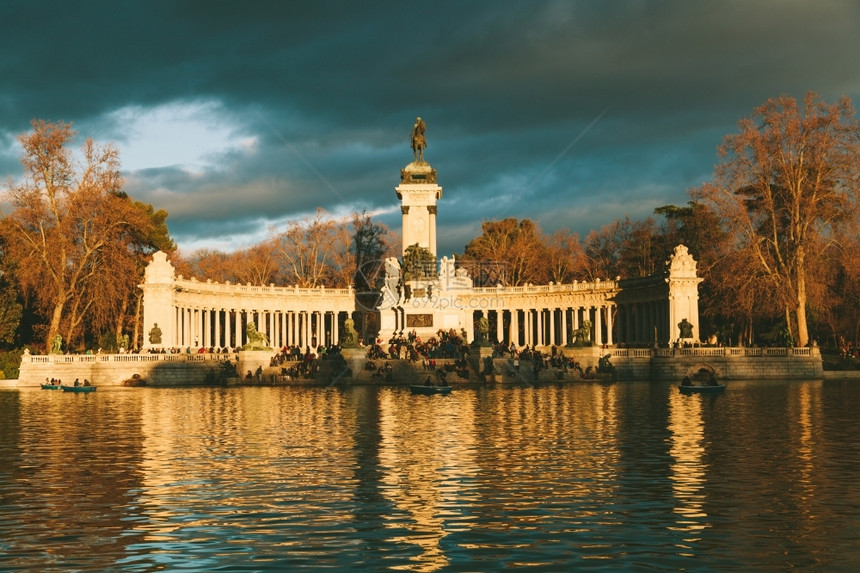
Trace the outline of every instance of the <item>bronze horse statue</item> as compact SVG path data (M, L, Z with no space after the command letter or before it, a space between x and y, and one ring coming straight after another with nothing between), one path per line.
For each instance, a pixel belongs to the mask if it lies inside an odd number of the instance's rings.
M418 117L412 129L410 137L411 141L411 147L413 151L415 162L424 162L423 152L426 147L426 139L424 134L426 129L426 123L419 117Z

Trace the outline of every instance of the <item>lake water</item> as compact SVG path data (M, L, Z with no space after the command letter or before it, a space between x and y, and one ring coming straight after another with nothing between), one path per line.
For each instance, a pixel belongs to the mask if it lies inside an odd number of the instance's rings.
M527 568L542 571L597 570L699 571L756 570L854 571L860 567L860 381L782 382L732 382L722 396L682 396L673 385L660 383L574 384L564 386L459 388L448 396L412 396L407 388L101 388L89 396L36 389L0 390L0 571L281 571L320 567L332 570L487 571Z

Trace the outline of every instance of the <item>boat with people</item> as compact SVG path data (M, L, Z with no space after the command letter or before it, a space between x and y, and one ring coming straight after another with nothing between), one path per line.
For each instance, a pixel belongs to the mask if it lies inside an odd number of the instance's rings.
M413 394L429 395L438 394L450 394L452 387L450 386L436 386L414 385L410 385L410 389Z
M67 392L86 393L95 391L97 387L92 385L87 378L81 384L77 378L72 386L62 386L62 391Z
M681 393L685 394L702 393L720 393L724 391L726 387L725 384L708 385L692 384L685 385L683 382L678 386Z
M97 387L95 386L90 385L86 386L62 386L62 391L64 392L87 393L96 391Z
M62 388L62 380L55 378L45 378L45 382L40 385L43 390L58 390Z
M726 387L725 384L720 384L715 377L714 373L704 368L690 376L685 376L682 380L678 387L680 392L685 394L700 393L719 393L724 391Z
M445 380L443 376L438 383L434 384L429 376L423 384L414 384L410 385L410 390L412 394L428 395L439 394L450 394L452 387Z

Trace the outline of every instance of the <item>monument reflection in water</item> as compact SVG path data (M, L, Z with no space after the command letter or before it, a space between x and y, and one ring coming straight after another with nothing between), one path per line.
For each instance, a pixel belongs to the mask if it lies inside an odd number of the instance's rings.
M108 388L88 396L25 389L0 391L0 570L282 570L314 566L346 570L492 570L529 566L542 570L584 568L853 570L858 566L860 423L856 414L860 385L842 382L736 382L721 396L683 396L670 384L637 383L508 388L457 389L449 396L413 396L402 388L250 388L136 389Z

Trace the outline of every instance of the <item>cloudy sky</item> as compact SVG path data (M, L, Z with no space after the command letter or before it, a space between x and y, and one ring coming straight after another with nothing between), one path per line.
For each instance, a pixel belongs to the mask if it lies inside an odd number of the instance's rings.
M68 1L0 0L0 178L20 178L18 134L28 130L31 118L72 122L81 136L120 147L129 195L168 211L169 230L185 254L202 247L229 251L258 242L269 230L323 208L336 215L366 209L398 231L400 215L395 193L400 169L412 160L408 134L417 115L427 121L427 161L435 168L444 191L439 207L439 254L461 252L465 243L479 233L481 221L513 216L533 218L547 232L564 227L582 235L617 218L643 219L660 205L686 203L688 189L710 178L721 138L769 97L817 92L830 102L845 94L860 105L860 4L857 0L579 1L384 1L362 2Z

